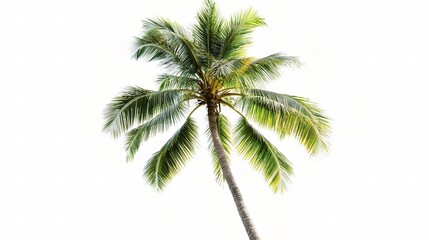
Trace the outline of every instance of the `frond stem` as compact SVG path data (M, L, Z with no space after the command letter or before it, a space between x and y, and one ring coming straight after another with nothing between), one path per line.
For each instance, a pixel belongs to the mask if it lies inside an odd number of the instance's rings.
M245 119L246 119L246 118L242 113L235 109L232 105L225 101L221 99L220 98L219 102L226 105L227 106L237 113L242 117Z
M190 118L193 113L199 108L204 105L206 104L203 103L199 103L201 104L197 104L199 105L193 109L189 114L187 118Z
M237 93L223 93L225 94L221 94L220 93L219 98L222 98L228 96L245 96L245 95Z
M235 87L229 87L231 88L226 88L219 90L219 92L223 92L231 90L235 90L237 88Z

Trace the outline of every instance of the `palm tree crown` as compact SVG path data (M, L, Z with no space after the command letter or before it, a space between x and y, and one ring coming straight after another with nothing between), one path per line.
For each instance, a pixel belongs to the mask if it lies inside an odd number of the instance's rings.
M281 67L300 65L297 58L278 53L272 54L262 58L248 57L245 52L251 43L251 34L255 28L266 25L264 21L253 9L240 12L227 19L220 17L213 0L206 0L204 6L197 15L197 23L189 29L181 26L177 23L163 18L149 19L143 21L143 34L135 41L135 50L133 55L136 59L145 58L149 61L158 61L165 69L166 73L158 76L159 89L154 91L136 87L128 87L108 105L105 111L105 120L104 130L115 137L126 134L127 161L133 159L142 141L165 130L185 118L185 122L164 145L160 150L153 154L146 165L144 174L150 184L160 191L177 174L192 156L197 144L198 126L191 115L202 106L206 107L209 126L206 132L210 140L209 148L213 156L214 171L218 180L227 182L242 221L250 240L260 239L246 209L240 192L229 166L229 155L233 147L233 141L239 154L248 160L251 165L262 173L270 187L276 192L284 190L292 169L290 162L273 144L254 128L250 121L272 130L282 138L292 136L298 139L312 155L328 148L329 122L317 105L305 98L258 89L279 76ZM230 108L238 114L239 118L233 128L227 117L221 113L221 107Z
M254 128L250 121L272 130L282 138L292 136L298 139L312 155L322 149L327 150L327 137L330 131L328 120L317 105L305 98L258 89L279 76L281 67L299 65L299 59L279 53L260 58L246 56L246 50L251 43L251 33L256 28L265 25L265 21L254 10L250 9L237 13L227 20L220 16L213 1L207 0L197 16L197 23L188 29L181 26L177 23L164 18L148 19L143 22L143 34L135 40L134 59L145 58L149 61L158 61L167 71L158 77L159 89L154 91L134 86L127 88L111 101L105 110L105 120L104 130L115 137L126 134L127 161L133 159L141 143L156 134L161 132L185 119L184 123L165 144L162 148L153 155L146 165L144 173L149 183L157 189L161 189L173 178L192 156L196 146L198 125L191 116L201 105L214 108L218 134L227 157L233 147L232 142L237 143L235 147L240 155L249 160L250 164L262 173L270 187L275 191L284 190L286 181L292 172L292 168L288 160L273 144ZM215 174L220 181L224 177L213 144L208 144L212 152ZM238 122L232 127L228 118L221 113L221 107L230 108L240 116Z

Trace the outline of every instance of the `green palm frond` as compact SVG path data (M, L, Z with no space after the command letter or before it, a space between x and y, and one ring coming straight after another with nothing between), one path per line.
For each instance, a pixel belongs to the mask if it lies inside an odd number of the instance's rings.
M231 125L229 120L222 114L220 114L217 118L217 123L218 133L224 150L229 161L231 150L232 150L231 129ZM214 173L218 182L221 183L224 181L224 177L222 173L221 167L216 153L215 150L211 136L210 130L209 127L206 131L206 136L207 134L209 144L208 147L212 155L214 171Z
M254 59L248 58L246 62L243 62L243 67L240 68L239 71L231 71L230 75L226 77L225 84L226 87L232 87L234 86L242 88L251 88L263 85L279 77L281 68L291 66L299 66L300 63L297 57L289 56L284 55L280 53L276 53L259 59Z
M148 61L159 61L161 66L163 66L173 72L177 72L182 70L188 74L192 74L187 71L186 66L182 59L179 56L178 51L169 44L170 40L165 37L165 35L158 30L154 29L144 33L143 37L135 37L134 48L133 58L138 59L144 57L148 59Z
M182 94L176 90L154 91L148 90L133 86L127 88L111 101L106 108L104 112L105 123L103 129L106 132L110 133L115 137L116 137L125 132L134 124L139 124L150 118L161 111L168 106L174 105L178 103Z
M266 25L264 19L258 16L257 12L252 9L249 9L238 13L234 15L225 23L225 27L223 28L222 45L221 51L219 55L218 59L228 59L241 58L245 56L247 47L251 45L251 34L255 28Z
M181 169L192 156L198 143L197 139L198 135L198 127L192 118L188 118L184 124L167 142L159 151L154 154L147 164L145 168L144 174L149 184L159 190L163 189L168 181L172 179Z
M199 81L200 80L191 77L181 76L172 75L168 74L163 74L158 77L157 81L159 85L159 90L178 89L185 89L194 90L198 87Z
M139 126L127 132L126 137L125 145L127 153L127 161L132 160L135 154L138 150L142 141L146 141L150 137L162 132L166 130L172 125L176 124L182 117L183 119L186 109L185 104L176 104L169 107L159 114L150 120Z
M258 171L262 172L267 182L274 192L283 191L286 187L286 183L293 171L290 163L286 157L271 143L260 133L247 122L245 118L240 118L234 130L235 136L234 141L237 145L238 154L249 160L250 164Z
M205 67L209 67L213 59L218 58L222 47L221 31L224 25L224 21L217 10L215 2L211 0L206 0L204 6L197 15L197 24L193 26L193 34L194 40L196 44L203 53L206 62Z
M237 101L237 104L248 117L262 126L266 127L275 131L282 138L289 135L295 136L306 148L312 154L316 154L320 149L327 150L328 146L327 138L330 133L329 119L323 115L322 110L315 104L304 98L257 89L250 89L244 92L246 95Z
M161 33L165 34L165 38L169 39L169 43L175 50L177 54L186 67L192 69L191 73L197 73L200 69L200 60L198 54L191 38L190 34L187 29L181 26L177 23L161 18L153 20L150 19L144 22L144 26L151 29L158 29Z
M156 60L160 60L162 65L178 73L186 73L191 75L195 74L199 74L200 68L200 58L196 49L187 30L175 22L162 18L155 19L148 19L143 22L143 27L145 31L142 38L136 38L134 57L138 59L141 57L148 57L149 61Z

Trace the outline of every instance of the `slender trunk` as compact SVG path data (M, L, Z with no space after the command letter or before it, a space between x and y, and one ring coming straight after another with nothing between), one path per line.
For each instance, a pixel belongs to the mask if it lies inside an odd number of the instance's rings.
M250 240L258 240L260 239L257 233L248 213L244 204L243 198L233 176L223 148L221 142L218 132L217 124L217 120L216 105L214 102L208 102L208 114L209 126L212 138L216 153L220 163L223 175L228 185L240 216L247 233Z

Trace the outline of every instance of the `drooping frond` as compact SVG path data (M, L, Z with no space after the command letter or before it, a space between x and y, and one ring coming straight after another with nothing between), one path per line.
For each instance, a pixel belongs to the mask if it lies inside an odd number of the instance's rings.
M276 53L262 58L256 59L247 59L246 61L242 61L242 66L236 71L231 71L229 75L226 77L225 84L226 88L227 87L252 88L260 86L269 82L279 77L281 68L289 66L298 66L300 65L299 61L297 57L287 56L280 53Z
M217 118L217 128L220 140L221 140L222 146L225 151L226 155L228 159L229 160L232 147L231 134L231 125L228 119L222 114L220 114ZM206 129L206 134L208 138L208 143L209 143L208 147L212 155L214 171L214 173L218 182L221 183L225 180L224 179L219 161L219 160L215 151L210 131L210 129Z
M274 192L276 192L284 190L289 177L292 173L292 166L286 157L271 143L260 133L249 124L244 118L240 118L234 130L235 136L234 141L237 145L238 153L249 161L252 166L263 174L267 182Z
M275 131L281 138L292 135L296 137L306 148L312 154L316 154L320 149L327 150L328 146L327 138L330 132L330 128L328 118L324 116L322 110L315 104L304 98L257 89L250 89L244 92L247 95L238 100L237 104L248 117L262 126L266 127Z
M199 81L199 80L194 78L188 77L179 76L167 74L162 74L164 75L160 75L157 81L159 84L159 90L176 89L183 89L194 90L198 87Z
M200 58L187 30L176 23L162 18L155 19L149 19L143 22L143 27L145 31L142 37L136 39L134 56L137 60L141 57L147 57L150 61L155 60L159 60L161 64L176 73L186 73L190 75L199 74L200 68Z
M185 105L181 103L170 106L153 118L141 125L127 132L126 137L125 145L127 153L127 161L132 160L135 154L138 150L140 146L142 141L146 141L150 137L162 132L166 130L172 125L176 124L180 119L184 117L186 109Z
M172 179L181 169L192 156L197 145L198 127L192 118L188 118L184 124L167 142L159 151L154 154L145 167L144 174L149 184L158 190L162 190L168 181Z
M155 91L147 90L137 87L128 87L116 97L107 106L104 112L105 123L103 130L111 134L116 137L125 132L134 124L142 123L167 107L178 103L182 94L175 90Z
M218 58L222 47L221 31L223 27L224 21L217 10L215 2L211 0L206 0L204 6L197 15L197 24L193 28L193 36L195 42L199 47L203 53L206 62L205 67L210 67L211 62L214 58Z
M265 25L264 19L259 16L253 9L249 9L238 13L234 15L227 21L223 30L222 43L222 47L218 59L228 59L241 58L245 56L247 47L251 45L251 35L254 29L261 26Z
M169 39L165 38L165 35L155 28L154 30L146 31L142 37L136 37L134 44L134 50L133 57L137 59L144 57L148 59L148 61L159 61L161 66L163 66L173 72L177 72L183 70L189 74L193 74L187 71L187 67L183 60L179 57L179 53L169 43Z

